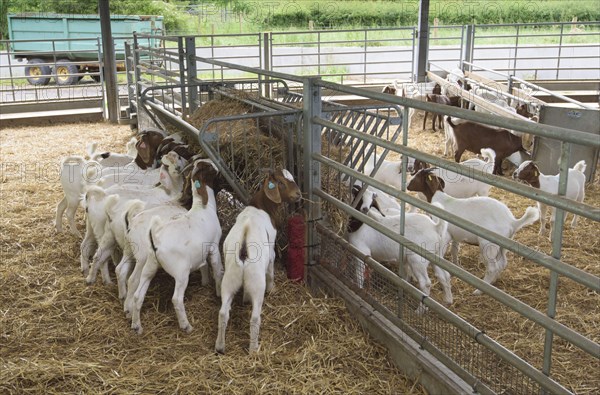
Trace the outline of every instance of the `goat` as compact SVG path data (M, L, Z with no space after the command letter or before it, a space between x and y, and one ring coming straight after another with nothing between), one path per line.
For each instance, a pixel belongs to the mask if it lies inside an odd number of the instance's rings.
M488 196L491 185L467 176L461 175L450 170L441 168L432 168L430 173L436 175L445 182L444 192L449 195L456 198L465 198L475 196ZM481 150L481 154L485 160L474 158L461 162L460 164L473 170L478 170L486 173L491 174L493 170L496 153L491 149L485 148Z
M410 241L438 256L443 257L449 241L449 236L447 232L447 222L439 219L433 220L426 215L417 213L405 213L405 229L404 236ZM366 256L370 256L379 261L398 261L399 248L398 243L390 239L369 226L362 224L357 230L348 234L348 241ZM405 254L405 260L412 274L417 280L421 290L426 296L430 295L431 282L427 274L427 269L429 261L408 249ZM366 213L371 217L395 232L400 232L400 215L385 215L377 210L375 205ZM434 271L444 290L444 302L450 305L453 301L449 273L434 264ZM364 286L364 277L362 273L362 265L357 265L356 272L359 288ZM417 310L423 313L423 305Z
M479 196L462 199L458 199L450 196L444 192L445 182L432 173L432 169L419 170L408 184L407 189L411 191L423 193L426 197L427 201L431 203L438 203L448 212L480 226L488 230L507 238L512 238L518 230L537 221L539 217L539 210L535 207L528 207L521 219L516 219L505 204L493 198ZM458 264L459 243L464 242L475 245L479 245L482 257L486 264L486 271L483 281L492 285L498 278L507 265L507 250L492 242L450 223L447 230L452 238L452 258L454 263ZM474 294L481 294L481 290L476 290Z
M432 102L449 106L460 107L460 96L455 96L449 97L444 95L434 94L426 94L426 102ZM435 121L438 120L438 124L441 129L442 126L443 115L438 113L434 113L432 119L432 128L434 132L436 132ZM423 126L422 130L425 130L426 121L429 114L429 112L425 112L423 122Z
M243 287L244 301L249 297L252 302L252 313L250 321L250 342L249 349L250 353L258 351L258 342L262 307L265 291L270 292L274 284L274 266L275 254L274 245L277 232L275 226L275 213L281 203L292 202L298 202L302 197L301 192L289 171L284 169L271 172L265 179L260 190L254 195L249 205L238 216L234 225L224 241L223 250L225 258L225 271L221 286L221 292L222 304L219 312L218 325L218 334L215 344L215 351L222 354L225 350L225 333L229 317L229 313L233 297L240 287Z
M534 187L546 192L556 194L558 193L559 179L559 174L550 176L540 172L538 167L533 161L529 160L523 162L513 173L512 178L520 180ZM567 187L565 197L576 201L582 203L585 196L585 176L586 162L582 160L576 163L574 167L569 169L568 174ZM540 229L539 234L544 235L546 231L546 215L548 206L538 201L538 206L540 210ZM551 207L550 236L556 216L554 207ZM575 227L577 223L577 215L574 215L570 226Z
M149 163L154 164L158 163L156 159L158 148L163 139L161 132L155 131L148 131L140 133L140 138L135 145L140 151L132 163L116 167L104 167L105 162L88 161L78 155L65 158L61 163L61 170L60 181L63 188L64 196L56 207L55 226L57 232L62 232L62 217L66 210L67 219L72 233L81 238L81 234L77 229L75 223L75 214L87 187L91 185L97 184L106 188L120 181L124 183L137 183L144 184L144 180L152 181L145 184L152 185L157 183L158 172L153 173L155 178L142 173L142 180L134 179L131 175L150 168ZM93 156L96 144L92 144L88 149L88 153ZM127 144L131 146L132 140ZM101 159L103 154L99 154Z
M175 163L164 161L161 171L164 176L158 186L152 188L147 186L129 185L115 185L105 190L96 186L90 187L86 193L85 198L86 211L87 215L86 222L86 233L81 246L81 268L88 284L93 284L98 267L102 268L104 283L110 283L107 267L107 260L114 248L116 241L110 223L113 219L106 211L107 197L112 194L118 194L122 205L126 200L136 198L147 202L154 203L164 202L180 196L183 182L180 170L186 162L172 151L172 156ZM93 270L89 272L89 257L93 251ZM122 219L122 216L117 216L116 219ZM98 242L101 247L96 249Z
M493 174L503 175L502 166L502 161L507 157L516 152L520 151L528 154L522 143L522 138L505 129L498 129L468 121L458 124L452 122L451 117L447 117L446 120L452 128L456 143L456 148L454 158L456 162L460 162L461 157L465 150L475 153L479 153L484 148L492 148L496 154Z
M140 318L140 312L149 284L160 266L175 279L175 288L172 299L180 328L189 334L193 329L188 320L183 301L184 294L188 284L190 272L207 267L207 260L211 265L215 282L216 293L219 297L223 268L218 247L222 232L217 213L215 193L215 180L219 173L217 168L211 160L201 159L195 162L190 178L190 185L193 197L193 203L191 209L185 214L169 221L163 221L158 215L152 218L148 235L152 251L148 254L148 258L142 270L137 290L135 291L131 327L139 334L143 333ZM203 270L203 284L208 283L207 270Z

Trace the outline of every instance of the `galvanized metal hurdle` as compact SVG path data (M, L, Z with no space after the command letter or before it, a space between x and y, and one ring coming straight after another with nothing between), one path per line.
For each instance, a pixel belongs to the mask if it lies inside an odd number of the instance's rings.
M354 209L349 202L343 202L326 192L322 174L329 169L339 172L339 186L347 186L341 179L356 180L379 189L423 210L483 237L550 270L553 277L549 298L549 310L556 304L557 276L567 277L595 292L600 292L600 279L561 260L562 213L566 210L600 223L600 209L542 192L503 178L473 171L440 158L407 147L407 121L403 122L402 142L394 142L390 134L365 133L366 117L354 118L352 108L343 109L320 97L323 90L364 97L385 103L379 110L383 116L379 122L391 131L399 119L389 113L407 111L411 107L432 112L440 112L474 121L525 132L562 141L561 160L561 184L559 195L565 193L568 158L571 144L582 144L597 147L600 143L588 134L563 128L504 119L461 109L443 108L433 103L426 103L345 86L310 77L300 77L207 59L200 59L205 63L260 75L260 81L279 79L303 84L302 97L294 94L277 94L276 99L259 96L258 103L274 111L264 111L261 117L301 116L301 123L297 123L295 166L307 198L305 205L308 227L308 281L312 285L344 297L355 317L390 348L395 359L409 374L416 375L425 372L425 381L431 391L460 393L475 392L484 394L503 393L570 393L551 373L551 353L555 334L570 343L581 353L598 358L600 345L574 330L554 320L550 311L546 314L533 308L457 266L427 251ZM555 226L553 251L551 255L544 254L529 246L501 237L478 226L421 201L399 190L377 181L360 171L365 159L356 160L355 155L366 158L377 149L390 151L416 158L493 185L508 191L557 207L559 215ZM547 332L544 369L537 368L485 333L483 329L470 324L437 302L434 297L427 297L405 280L402 265L387 266L361 254L328 226L326 214L321 208L324 202L360 220L398 243L400 253L417 253L541 327ZM182 130L191 130L185 118L167 110L168 106L153 99L162 95L156 95L145 102L152 110L167 117ZM351 154L331 158L324 154L323 144L332 145L342 141L347 143ZM205 135L203 147L218 160L222 147L215 147L210 133ZM363 288L358 287L355 268L358 263L369 275ZM426 315L417 315L414 310L421 302L430 309ZM354 109L354 113L377 114L374 108ZM227 92L228 87L216 86L215 91ZM214 121L219 125L232 119ZM336 133L339 139L326 138Z

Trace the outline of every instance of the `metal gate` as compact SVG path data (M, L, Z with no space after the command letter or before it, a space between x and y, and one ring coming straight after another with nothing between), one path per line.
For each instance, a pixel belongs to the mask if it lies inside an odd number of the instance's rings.
M594 296L600 291L600 278L561 260L562 215L557 216L552 254L542 253L532 246L505 238L373 179L361 171L365 159L376 150L380 153L393 152L412 157L495 186L500 189L557 207L559 214L568 211L600 223L600 212L598 208L539 191L504 178L481 173L409 147L407 122L399 123L410 107L433 112L442 112L465 119L529 133L562 142L561 175L563 187L572 143L599 148L600 143L595 136L573 130L509 119L392 96L324 81L318 78L302 77L227 63L191 55L181 48L177 55L181 60L175 83L141 87L138 80L138 112L165 119L172 125L196 138L205 153L217 162L230 181L237 199L243 201L251 186L236 177L240 167L224 160L229 148L217 143L215 128L222 127L225 132L231 123L248 118L260 124L260 120L273 119L276 124L286 122L286 117L296 117L293 142L282 142L285 152L293 145L288 164L298 178L308 197L304 207L308 212L308 283L344 297L357 319L393 349L397 362L415 377L421 371L435 382L427 384L432 391L523 394L538 393L569 393L566 383L552 373L552 351L556 346L555 335L568 344L573 355L580 363L597 364L600 346L586 334L580 333L508 293L486 283L466 270L432 254L393 231L353 208L347 192L354 179L379 189L416 207L485 238L550 271L552 279L548 297L549 312L555 307L559 276L582 285ZM466 321L439 303L435 294L427 297L404 278L404 265L382 263L362 254L343 238L344 229L336 219L342 216L356 218L398 243L399 253L416 253L449 272L454 277L480 290L505 310L545 331L543 367L515 353L511 346ZM258 112L212 120L200 130L190 127L190 114L212 97L233 95L232 88L245 93L239 99L253 104ZM203 82L193 78L195 62L246 73L255 77L245 81L221 81ZM324 98L324 92L358 96L381 102L378 106L342 107ZM356 272L369 273L360 288ZM422 303L430 309L426 314L418 314L415 310ZM301 86L301 94L292 92L291 85Z

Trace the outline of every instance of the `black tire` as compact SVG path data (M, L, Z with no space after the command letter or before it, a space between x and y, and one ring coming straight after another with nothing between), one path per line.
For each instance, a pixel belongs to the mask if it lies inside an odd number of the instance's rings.
M56 84L60 86L71 85L76 84L79 80L79 76L73 74L78 74L79 71L77 65L72 64L69 60L58 60L54 69L54 77Z
M45 63L47 62L41 59L36 58L28 60L28 64L25 68L24 72L26 76L29 83L33 85L47 85L50 80L51 68L47 65L36 65L40 63Z

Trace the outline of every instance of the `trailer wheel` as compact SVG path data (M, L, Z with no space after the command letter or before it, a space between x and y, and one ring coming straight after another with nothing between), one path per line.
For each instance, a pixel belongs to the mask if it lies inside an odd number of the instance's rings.
M80 77L72 74L78 74L78 67L67 60L59 60L56 64L54 71L54 78L57 85L72 85L77 83Z
M41 59L36 58L28 60L28 64L25 68L24 72L26 76L29 83L33 85L47 85L50 80L51 68L47 65L36 65L42 63L47 63Z

